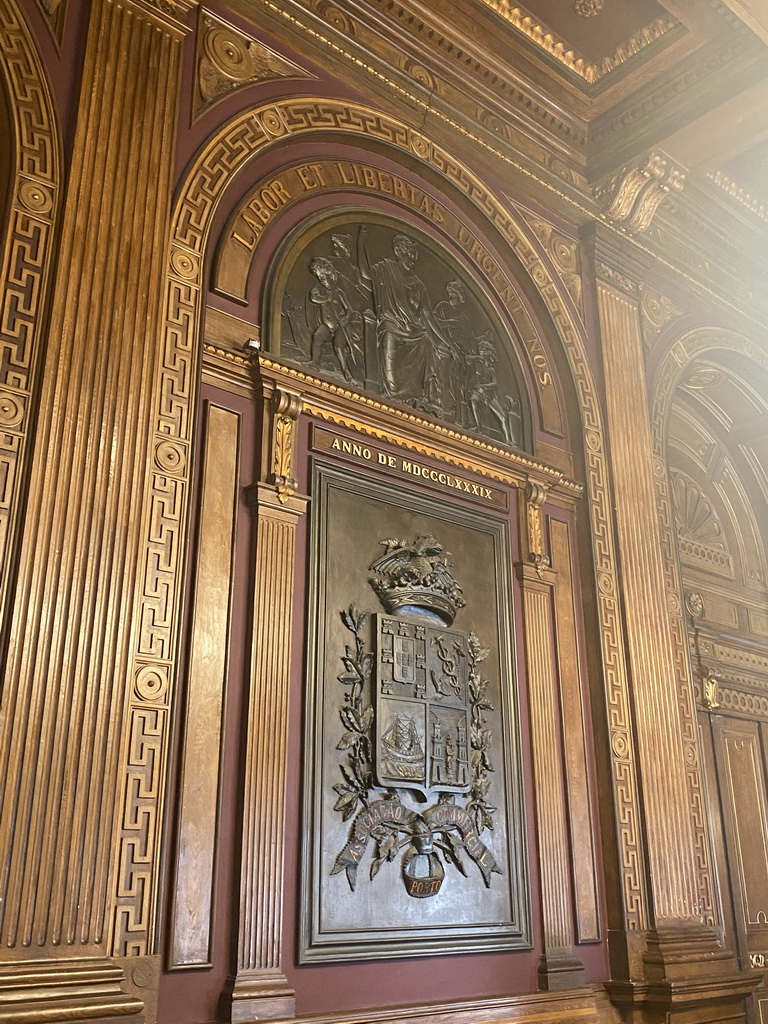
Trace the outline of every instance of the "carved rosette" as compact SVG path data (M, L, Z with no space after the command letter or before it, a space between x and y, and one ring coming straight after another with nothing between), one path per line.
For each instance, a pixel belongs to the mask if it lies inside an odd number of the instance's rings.
M262 83L287 78L314 78L311 74L278 54L262 43L207 11L201 9L198 34L197 63L197 80L198 94L194 114L198 115L213 102L237 89L257 83Z
M604 6L604 0L575 0L574 6L574 10L577 15L587 18L595 16L601 12Z

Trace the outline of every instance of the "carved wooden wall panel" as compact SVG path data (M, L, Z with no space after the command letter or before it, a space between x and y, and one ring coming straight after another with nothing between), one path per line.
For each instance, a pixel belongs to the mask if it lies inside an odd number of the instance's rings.
M375 111L335 101L310 99L264 106L238 118L214 137L200 154L180 190L172 227L176 257L186 269L185 290L177 295L175 278L171 283L166 306L166 343L171 353L178 345L183 358L197 350L196 318L199 314L199 290L202 282L200 259L207 241L211 220L229 183L272 141L315 131L340 131L352 137L365 137L391 145L394 151L424 161L444 175L447 185L468 196L479 216L493 226L524 265L552 318L569 365L580 406L585 442L584 454L597 579L601 646L612 754L611 767L616 813L621 902L612 904L622 926L634 931L647 923L645 885L638 814L635 754L631 740L631 723L612 528L601 411L584 349L582 329L572 316L570 304L540 253L531 245L521 224L466 167L428 138L399 121ZM542 386L549 386L549 378L542 377Z
M176 842L176 856L168 958L168 967L204 966L211 964L211 921L213 910L215 857L219 840L218 831L219 762L221 754L222 718L229 643L232 565L236 519L239 453L239 415L209 402L205 406L203 434L204 449L191 634L186 687L186 704Z
M752 955L768 953L768 795L761 727L755 723L740 722L716 716L713 723L721 796L726 825L726 846L734 901L742 908L737 917L737 929L742 955L747 963Z
M588 768L588 748L584 710L584 683L579 638L580 630L576 615L579 598L575 591L572 565L573 545L569 524L550 517L549 531L552 568L557 573L554 591L556 648L559 666L560 704L572 855L571 861L576 912L577 937L579 942L594 942L600 939L597 856L592 815L592 798Z

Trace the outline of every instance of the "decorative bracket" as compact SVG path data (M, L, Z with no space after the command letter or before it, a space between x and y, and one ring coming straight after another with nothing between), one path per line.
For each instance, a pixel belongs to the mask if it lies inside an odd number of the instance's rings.
M550 557L543 552L543 540L541 508L549 491L545 484L528 479L525 489L528 560L538 571L550 565Z
M279 501L283 504L296 492L297 482L292 474L294 461L296 424L303 407L302 397L297 393L276 389L272 396L273 415L272 420L272 440L271 451L272 468L267 481L275 486Z
M659 205L670 191L681 192L685 181L685 171L668 157L660 153L651 153L639 164L625 166L622 170L596 189L596 197L601 204L605 218L633 235L647 230Z
M709 711L713 711L719 708L721 703L719 697L719 688L722 681L722 677L721 673L702 664L701 669L701 698L704 708Z

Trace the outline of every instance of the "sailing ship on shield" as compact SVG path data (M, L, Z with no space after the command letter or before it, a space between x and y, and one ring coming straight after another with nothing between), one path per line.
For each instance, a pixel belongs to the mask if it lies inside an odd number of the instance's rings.
M493 807L488 801L491 735L485 713L494 709L488 695L489 680L482 678L480 664L488 654L475 635L452 628L456 614L465 604L461 587L453 575L448 554L432 535L413 540L384 540L385 554L371 564L369 581L385 610L371 614L351 609L342 613L342 620L355 637L354 646L347 645L343 661L346 672L338 678L348 689L339 715L346 730L337 748L348 752L340 768L343 780L334 786L338 798L335 807L346 821L355 814L347 844L337 857L331 874L345 871L351 888L355 889L359 864L370 840L376 842L370 877L404 850L400 870L409 896L435 896L443 883L445 862L466 875L465 854L476 863L487 887L499 868L480 835L493 827Z

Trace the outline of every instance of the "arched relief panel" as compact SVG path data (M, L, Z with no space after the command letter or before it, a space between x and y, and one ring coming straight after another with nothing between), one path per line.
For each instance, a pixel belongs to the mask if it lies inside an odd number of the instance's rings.
M316 218L286 241L267 290L269 303L261 339L267 352L322 375L330 375L467 431L519 450L532 452L530 404L515 341L467 270L424 231L404 220L356 208Z
M34 40L14 0L0 0L0 107L0 132L9 142L0 158L0 210L3 235L0 239L0 294L4 295L0 317L0 631L6 621L15 560L12 553L21 512L21 497L29 446L53 259L53 245L59 214L60 164L61 160L59 130L51 93Z
M309 144L327 139L389 147L403 160L442 183L440 188L480 224L502 264L520 266L528 303L535 304L540 322L548 324L557 347L554 357L568 371L584 444L582 453L594 558L602 660L605 675L606 713L611 741L620 900L615 902L617 927L633 930L645 927L648 921L638 808L637 786L611 520L611 503L605 457L602 416L584 349L583 327L574 319L567 291L551 273L518 217L497 200L474 174L429 139L395 119L349 103L311 98L278 102L237 117L202 149L182 186L173 216L170 272L167 286L166 365L174 367L173 382L188 384L174 389L174 397L186 410L194 396L187 370L197 362L206 264L211 255L210 234L217 217L227 218L221 208L231 190L244 192L243 180L257 157L267 161L288 138L301 139ZM286 367L281 387L300 391L304 374ZM188 436L188 420L180 419L177 427L161 419L161 435ZM497 447L479 440L472 442L479 456Z
M446 189L436 174L397 163L390 147L378 146L370 152L329 135L328 143L320 147L305 139L285 141L283 160L271 170L265 170L239 202L221 233L211 279L217 294L246 305L254 318L264 303L262 291L273 250L304 220L345 209L358 212L358 222L364 211L402 221L405 232L409 223L452 256L456 266L465 265L478 290L495 300L498 315L504 322L503 331L522 360L535 404L542 443L541 458L572 471L572 459L559 454L569 429L564 393L570 391L567 370L553 362L553 341L542 334L542 325L550 322L549 316L533 309L522 283L529 276L517 259L502 258L492 250L476 211L461 208L452 189ZM444 281L438 287L440 293L430 297L433 305L447 299ZM273 330L264 340L270 351L278 352ZM326 155L331 145L343 159L329 160ZM353 228L353 259L357 258L357 232ZM302 160L293 155L300 144ZM505 440L499 428L498 440ZM350 212L349 224L356 219Z

